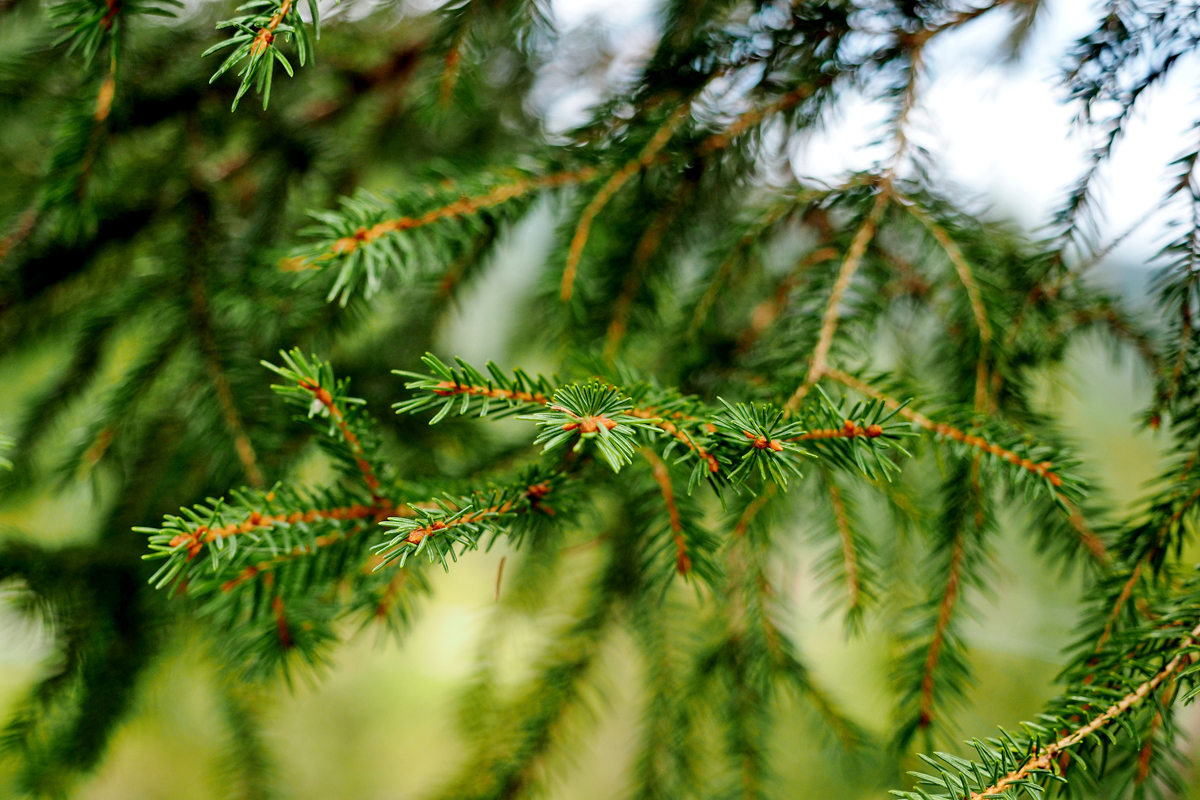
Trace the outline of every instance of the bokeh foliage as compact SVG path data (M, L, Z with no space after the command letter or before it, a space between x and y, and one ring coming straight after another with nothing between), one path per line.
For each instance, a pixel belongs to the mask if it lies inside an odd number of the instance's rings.
M816 730L799 745L869 762L887 782L915 750L952 747L976 668L966 631L974 604L998 581L1002 509L1020 508L1033 557L1079 579L1082 621L1058 699L1021 730L923 759L904 797L1173 792L1180 784L1174 712L1195 687L1200 591L1183 564L1195 508L1197 245L1193 152L1173 163L1180 176L1167 201L1187 208L1156 287L1163 326L1141 322L1084 276L1101 250L1090 172L1068 200L1050 240L1034 241L981 215L939 177L936 160L909 135L927 43L984 17L1004 17L1020 39L1039 4L667 2L655 51L571 130L547 132L533 101L536 77L555 47L551 14L541 3L465 0L416 18L383 3L356 22L316 18L288 0L254 2L219 24L229 60L214 68L210 8L161 23L162 4L13 1L0 24L4 218L12 221L0 249L0 348L9 356L54 344L66 356L22 411L0 488L7 502L92 479L97 535L70 547L14 535L0 549L0 576L54 634L54 666L19 705L4 734L20 794L62 797L96 764L160 656L189 635L208 646L231 736L228 758L247 797L272 792L269 748L259 740L251 695L265 683L319 675L348 630L379 626L400 637L454 563L503 540L515 564L496 578L498 638L507 619L554 611L557 620L519 687L502 692L487 665L462 692L467 745L444 797L510 798L537 793L597 703L608 643L621 634L633 641L647 687L630 785L638 797L767 797L778 789L777 739L794 704L808 709ZM1115 519L1037 388L1080 338L1098 333L1135 354L1158 381L1146 424L1167 430L1175 449L1141 512ZM892 723L882 745L830 698L787 625L780 573L800 520L819 532L818 573L849 637L879 637L892 659ZM1140 94L1194 47L1194 11L1116 4L1102 29L1079 45L1064 82L1109 138L1095 160L1103 164ZM523 342L513 357L547 364L546 375L435 357L437 332L510 232L544 208L560 225L532 296L518 300ZM888 106L885 158L834 186L777 175L789 140L819 127L841 98L857 92ZM587 575L565 567L566 552L597 549Z

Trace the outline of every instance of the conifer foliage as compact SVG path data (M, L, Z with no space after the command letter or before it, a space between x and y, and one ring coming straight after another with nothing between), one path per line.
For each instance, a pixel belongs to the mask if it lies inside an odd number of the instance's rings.
M656 47L630 78L609 87L577 128L546 135L528 100L557 45L552 9L538 0L457 0L421 18L380 3L360 23L342 20L323 4L255 0L231 12L154 22L182 5L171 1L10 0L0 13L0 148L36 152L0 172L7 232L0 245L0 349L56 348L62 359L15 424L0 479L6 501L91 479L98 496L94 539L64 548L14 536L0 546L0 578L53 629L58 658L8 721L2 745L19 766L14 792L62 797L98 762L161 651L183 631L200 632L221 668L239 788L264 797L269 761L243 687L320 670L355 627L382 626L401 637L454 563L500 543L515 563L497 584L498 619L553 607L562 621L520 689L503 695L483 676L464 696L475 708L459 775L442 789L445 798L520 798L542 790L568 721L592 701L606 646L623 630L636 646L646 687L629 790L638 797L767 797L775 793L784 709L802 703L842 754L881 752L813 676L789 619L779 565L811 527L828 604L852 636L880 637L894 653L889 763L920 766L885 778L903 798L1171 795L1181 784L1177 711L1200 691L1200 588L1183 559L1200 497L1200 336L1200 194L1193 151L1164 166L1176 178L1162 207L1179 219L1155 285L1162 325L1142 324L1084 276L1114 240L1095 209L1096 180L1142 95L1198 46L1196 3L1113 2L1097 31L1077 44L1062 80L1100 144L1046 239L1034 242L983 218L947 184L911 129L932 41L984 18L1012 27L1016 43L1032 27L1040 2L663 2ZM1040 558L1083 577L1082 620L1056 699L1037 718L961 748L956 722L974 675L966 628L972 606L995 582L1001 508L1018 509ZM1099 331L1136 355L1157 381L1144 422L1170 436L1175 451L1134 516L1113 519L1035 388L1079 337ZM491 268L498 241L543 210L555 217L554 244L521 308L521 362L546 364L551 375L434 355L437 330L460 296ZM835 185L780 175L788 144L826 124L848 94L864 95L890 109L880 163ZM564 565L576 547L600 552L584 581ZM325 465L327 478L302 481L298 463Z

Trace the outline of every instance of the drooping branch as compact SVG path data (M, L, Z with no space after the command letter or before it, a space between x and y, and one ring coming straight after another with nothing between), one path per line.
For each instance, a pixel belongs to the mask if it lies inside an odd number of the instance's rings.
M853 611L859 607L860 593L858 562L846 509L841 497L840 489L826 472L825 481L828 491L841 546L848 598L848 608Z
M819 379L825 374L827 358L837 326L842 298L861 262L876 231L877 224L891 199L890 189L885 186L878 192L873 206L854 238L841 267L827 304L817 343L806 379L787 402L784 408L788 414L795 413L803 399Z
M926 212L915 204L904 204L910 213L928 229L948 257L967 293L981 341L981 349L977 371L975 404L977 411L982 412L987 409L987 363L992 337L992 331L987 312L980 289L970 265L966 260L959 246L944 228Z
M691 559L689 555L671 480L669 472L664 462L651 450L647 448L642 448L641 452L651 466L653 476L661 491L663 496L664 505L667 511L671 533L676 547L676 558L677 570L680 575L687 575L691 568Z
M831 75L819 82L803 84L790 91L775 101L760 108L755 108L743 113L723 131L707 138L696 151L700 155L706 155L730 146L736 138L756 126L769 116L792 108L815 94L819 89L827 87L835 78Z
M1048 481L1054 492L1055 499L1066 511L1070 524L1079 536L1080 541L1096 561L1103 566L1109 563L1109 555L1103 541L1089 528L1075 504L1063 492L1068 488L1062 476L1055 471L1053 463L1046 461L1036 462L1013 451L988 441L982 437L970 434L946 423L937 422L903 404L872 386L838 369L827 368L824 375L866 396L879 400L905 418L930 432L962 443L983 453L989 454L1033 475Z
M656 215L639 240L632 257L630 267L620 293L613 306L613 314L606 335L604 358L610 362L615 358L626 331L635 298L644 281L644 274L652 257L658 251L667 229L694 186L694 181L687 181L672 201Z
M962 561L964 552L963 535L961 530L955 538L948 568L947 578L938 610L938 615L930 642L924 666L920 695L919 716L919 726L926 729L934 720L934 694L935 674L946 634L959 595Z
M226 374L220 363L220 356L209 318L207 298L200 276L195 274L192 281L192 305L195 327L203 357L208 370L223 418L234 440L235 449L249 483L256 488L261 488L265 481L258 466L255 452L243 424Z
M609 178L585 208L580 217L568 251L567 260L562 279L561 298L563 302L569 301L572 295L577 269L594 220L608 202L634 174L647 167L670 140L678 128L690 115L690 104L684 104L674 111L665 124L655 133L636 158L630 160Z
M795 206L792 202L776 204L752 227L741 236L725 258L720 263L704 294L697 303L694 310L689 332L695 332L701 325L723 288L739 257L761 238L777 222Z

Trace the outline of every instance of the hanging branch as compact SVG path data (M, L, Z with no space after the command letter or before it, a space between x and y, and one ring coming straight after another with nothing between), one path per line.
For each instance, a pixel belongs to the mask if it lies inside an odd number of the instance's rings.
M987 367L992 337L992 330L979 287L972 270L958 245L950 236L945 229L915 203L904 203L908 211L930 231L951 262L969 298L981 342L981 347L977 370L975 401L976 410L982 413L988 409L987 389L988 385Z
M659 128L635 158L630 160L609 178L585 208L580 217L569 248L562 279L561 298L564 303L571 299L576 273L593 221L607 203L633 175L649 166L674 135L678 129L690 116L690 104L685 103L674 111L663 126Z
M642 285L645 271L650 261L659 248L667 229L695 186L694 181L687 181L669 204L658 213L643 233L634 251L628 273L613 308L611 320L606 333L603 357L611 363L616 355L626 332L635 297Z
M858 558L846 508L839 489L825 470L823 475L833 512L840 543L846 587L848 614L853 615L861 610L861 591Z
M253 488L261 488L265 482L258 465L256 454L243 425L228 379L220 363L219 353L209 320L207 298L199 276L195 276L192 282L192 305L200 347L227 427L234 440L235 449L245 472L247 480Z
M661 490L664 504L668 514L670 528L676 548L676 561L678 573L682 576L686 576L691 569L692 563L687 547L671 481L670 475L665 464L653 451L647 448L642 448L640 452L650 464L654 478Z
M810 389L826 372L826 362L838 321L842 297L856 272L876 231L876 227L892 196L889 188L885 185L878 193L871 209L855 236L843 262L827 303L817 344L812 356L809 371L803 383L787 401L785 408L788 414L795 413Z

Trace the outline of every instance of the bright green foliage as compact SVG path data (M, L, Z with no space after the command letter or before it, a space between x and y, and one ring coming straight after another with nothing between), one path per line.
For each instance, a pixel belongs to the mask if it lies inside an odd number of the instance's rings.
M535 797L596 716L610 648L635 652L639 731L627 785L639 799L780 796L781 759L829 741L828 760L905 797L1137 796L1180 786L1177 711L1200 687L1200 591L1185 562L1200 498L1200 197L1194 151L1175 160L1168 203L1181 224L1159 259L1157 318L1144 325L1085 275L1103 251L1092 183L1143 93L1195 49L1196 3L1119 3L1074 51L1064 84L1102 142L1046 241L1031 241L981 215L938 179L936 159L910 136L928 46L981 18L1027 33L1040 3L664 2L657 42L640 68L604 90L580 126L548 136L536 111L535 79L579 53L537 0L458 0L403 26L390 3L327 27L316 63L317 4L261 0L216 25L232 36L214 43L210 18L144 25L164 4L15 1L0 28L0 195L0 356L60 347L54 373L26 392L0 487L5 503L92 479L96 485L95 537L63 549L30 535L0 541L0 579L52 627L57 657L5 728L14 796L65 797L102 760L111 731L135 708L148 669L177 637L208 643L243 793L261 797L273 771L246 700L259 684L321 667L352 630L381 624L402 639L450 564L492 547L506 552L475 678L462 690L462 765L440 797ZM1039 557L1081 580L1080 622L1056 700L1020 731L959 748L957 723L976 673L969 616L1006 569L999 541L1009 514ZM1142 505L1124 521L1111 514L1057 420L1044 412L1038 389L1081 338L1101 334L1154 375L1155 399L1142 418L1170 438L1174 450ZM882 734L840 709L800 648L789 570L803 532L828 606L888 658L891 697ZM835 117L848 93L886 107L881 161L831 183L792 176L777 154ZM498 302L517 320L509 337L497 312L468 305L505 240L540 227L551 242L546 259L517 254L532 287ZM460 306L504 362L546 365L552 376L434 356ZM555 619L523 679L504 686L495 666L510 623ZM811 740L778 746L800 713L815 721ZM292 75L291 55L312 69L271 89L276 64ZM264 107L229 112L254 87ZM211 79L202 52L226 57Z
M735 464L728 477L735 482L756 471L763 481L769 480L786 488L788 472L800 478L800 457L808 453L790 440L804 432L798 423L785 421L783 411L769 406L757 406L753 404L740 404L733 406L718 397L725 410L712 419L716 439L730 445L745 447L748 441L750 447Z
M546 411L524 418L536 421L543 430L533 443L543 445L543 453L548 453L572 441L576 441L572 453L580 453L585 443L591 441L616 473L622 466L631 462L636 446L635 435L638 428L645 430L657 430L658 418L643 419L631 415L632 401L614 387L600 382L591 382L581 385L567 385L560 388L550 400Z
M235 111L241 98L252 86L262 95L264 109L268 105L276 62L280 64L289 77L294 75L292 65L276 44L276 38L281 37L294 43L299 64L303 66L314 58L314 39L319 38L318 0L308 0L307 4L311 17L312 31L300 16L299 5L291 0L252 0L236 8L238 12L247 11L252 12L218 22L217 29L234 28L235 32L230 38L206 50L203 55L207 56L229 48L233 48L209 81L215 81L227 71L240 65L237 75L242 81L231 106Z

